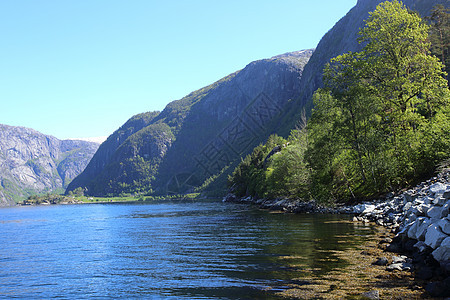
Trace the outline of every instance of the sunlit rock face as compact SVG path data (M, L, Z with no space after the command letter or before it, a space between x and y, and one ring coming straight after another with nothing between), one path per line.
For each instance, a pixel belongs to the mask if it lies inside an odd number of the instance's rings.
M97 143L73 140L60 140L54 137L46 135L29 128L9 126L0 124L0 205L7 205L33 194L46 192L59 191L65 188L72 179L82 172L98 147Z
M202 89L193 92L182 99L169 103L161 113L145 113L133 117L114 133L102 144L86 170L69 185L68 191L80 187L93 195L121 194L121 192L134 193L151 189L160 194L182 193L191 191L210 177L220 175L226 178L225 173L220 173L223 169L239 162L241 157L248 153L272 133L289 133L296 119L287 117L296 109L293 105L294 101L300 94L300 81L304 67L314 51L310 49L288 53L250 63L244 68Z

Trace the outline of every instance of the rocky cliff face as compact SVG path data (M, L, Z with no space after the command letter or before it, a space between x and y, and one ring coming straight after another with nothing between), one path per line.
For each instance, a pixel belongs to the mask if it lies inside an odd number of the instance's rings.
M279 123L286 111L291 108L292 100L300 94L299 85L303 68L314 50L304 50L250 63L242 70L228 76L211 85L190 94L180 100L172 102L160 113L149 113L135 116L109 137L96 154L84 172L69 185L68 191L81 187L86 188L90 194L99 195L146 191L150 189L162 194L187 192L202 184L208 177L220 175L223 169L238 162L241 156L246 154L271 134L280 131L289 125ZM130 124L139 121L139 127Z
M64 189L73 178L82 172L93 155L98 148L98 144L94 143L74 140L58 140L57 138L43 134L31 129L20 127L9 126L0 124L0 205L11 204L15 201L36 193L48 192Z

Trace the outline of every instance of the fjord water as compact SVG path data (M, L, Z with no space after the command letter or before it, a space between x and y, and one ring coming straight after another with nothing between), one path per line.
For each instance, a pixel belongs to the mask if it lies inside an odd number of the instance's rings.
M336 250L344 250L359 244L371 231L369 227L359 227L347 221L349 217L332 215L300 215L271 213L242 205L208 201L204 202L162 202L150 204L100 204L18 207L0 209L0 298L107 298L120 297L125 298L222 299L275 297L274 292L284 288L294 279L298 280L306 270L312 270L319 276L347 264L336 257Z

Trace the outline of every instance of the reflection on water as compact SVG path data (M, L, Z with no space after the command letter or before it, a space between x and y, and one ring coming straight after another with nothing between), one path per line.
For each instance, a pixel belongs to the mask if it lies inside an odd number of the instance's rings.
M120 204L105 204L6 208L0 210L0 242L2 246L0 253L0 297L42 298L141 297L201 299L216 298L263 298L274 297L271 292L281 289L294 278L300 278L307 272L313 272L318 276L345 265L345 261L340 260L335 253L359 244L367 235L373 233L370 228L348 222L347 217L337 216L274 214L237 204L224 204L218 201L192 203Z

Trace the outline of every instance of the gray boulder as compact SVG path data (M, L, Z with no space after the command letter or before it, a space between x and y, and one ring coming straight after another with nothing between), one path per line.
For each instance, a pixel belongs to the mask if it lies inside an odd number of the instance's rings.
M422 217L420 217L412 224L407 233L408 237L412 239L419 239L417 236L417 232L420 226L426 218Z
M436 224L432 224L428 229L425 236L425 244L431 247L431 248L435 249L440 246L443 240L449 236L445 234L440 230L440 227Z
M431 218L432 219L440 219L443 217L443 213L445 212L443 207L439 206L432 206L427 212L427 216ZM444 215L446 216L449 213ZM447 209L447 213L448 212L448 208Z
M418 241L415 245L414 243L414 248L415 248L421 253L425 251L428 247L425 243L426 242L420 241Z
M428 218L424 218L422 222L419 226L416 233L416 239L420 241L424 241L427 230L432 224L431 220Z
M440 182L437 182L429 187L429 191L434 194L443 194L446 190L446 185Z
M370 204L359 204L354 207L354 213L361 214L367 214L372 212L376 209L376 205Z
M450 260L450 237L446 237L438 248L432 252L433 257L439 262L445 262Z
M440 220L438 224L444 234L450 235L450 222L448 218L444 218Z
M379 258L371 264L381 266L386 266L388 263L388 259L386 257L383 257Z

